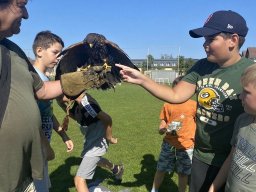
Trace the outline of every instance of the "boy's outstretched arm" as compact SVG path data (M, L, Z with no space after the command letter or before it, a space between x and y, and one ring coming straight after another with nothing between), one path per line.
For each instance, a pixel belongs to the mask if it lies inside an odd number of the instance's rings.
M232 158L233 152L235 151L235 147L232 147L232 148L228 156L224 162L220 170L219 171L218 175L217 175L212 184L210 187L208 192L217 192L225 183L227 179L229 171L230 171L230 166Z
M168 86L159 84L154 81L148 77L142 74L141 72L126 66L120 64L116 64L117 67L121 68L120 73L122 76L124 81L131 83L140 85L153 95L160 99L170 103L181 103L186 101L191 98L194 94L196 89L196 85L184 81L180 81L174 88L172 88Z

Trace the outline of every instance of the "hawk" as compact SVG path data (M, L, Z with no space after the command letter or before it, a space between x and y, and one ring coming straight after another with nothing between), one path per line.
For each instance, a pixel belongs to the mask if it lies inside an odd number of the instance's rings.
M120 68L116 67L115 64L118 63L128 66L135 69L139 70L132 62L126 53L116 44L106 39L103 35L95 33L89 33L82 42L77 43L70 46L64 50L60 54L60 59L56 71L56 79L60 79L61 75L69 73L78 71L82 71L83 76L90 76L90 81L89 88L94 88L106 90L106 89L113 88L117 83L121 82L122 78L120 74ZM66 81L72 81L69 76ZM84 90L88 89L88 83Z
M127 54L116 44L106 39L103 35L95 33L89 33L82 42L77 43L70 46L62 51L59 56L60 59L57 66L55 80L61 79L63 93L71 99L68 103L66 108L67 114L62 123L61 129L67 130L69 119L69 110L74 102L74 99L80 95L83 91L93 88L95 88L104 90L112 88L118 83L121 82L122 78L120 74L120 68L115 66L116 62L130 67L139 70L131 61Z

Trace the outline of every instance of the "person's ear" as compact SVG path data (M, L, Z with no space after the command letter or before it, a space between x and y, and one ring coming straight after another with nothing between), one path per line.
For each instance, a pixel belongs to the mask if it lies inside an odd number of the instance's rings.
M232 34L230 38L230 48L233 48L238 47L239 41L239 35L237 34Z
M37 47L36 50L36 56L38 57L42 57L42 53L43 49L42 47Z

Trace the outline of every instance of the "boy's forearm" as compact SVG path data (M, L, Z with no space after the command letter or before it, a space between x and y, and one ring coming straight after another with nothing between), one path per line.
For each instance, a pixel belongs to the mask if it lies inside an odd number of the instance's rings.
M59 131L57 132L62 139L64 143L69 140L71 140L64 130Z
M196 89L196 86L195 85L184 81L180 81L174 88L171 88L170 86L159 84L155 82L151 79L147 78L143 83L141 86L142 86L149 92L156 97L164 101L171 103L182 103L186 101L191 98L194 94Z
M63 128L60 128L60 124L54 114L53 117L53 128L59 135L59 131Z
M59 128L60 126L59 122L58 121L55 116L54 114L53 117L53 128L56 132L62 139L64 143L69 140L70 140L70 139L64 130Z
M171 88L166 86L161 85L157 83L151 79L147 77L147 78L144 79L140 85L144 88L150 93L156 97L162 100L167 100L166 93L168 92L172 92Z

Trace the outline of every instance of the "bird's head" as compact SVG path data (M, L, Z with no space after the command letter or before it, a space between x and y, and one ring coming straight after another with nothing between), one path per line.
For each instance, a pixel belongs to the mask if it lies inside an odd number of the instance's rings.
M85 36L84 43L88 44L90 47L91 48L97 43L101 43L105 41L106 39L103 35L95 33L89 33L86 37Z

